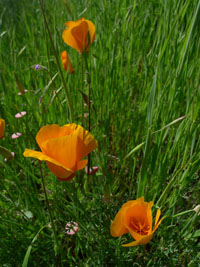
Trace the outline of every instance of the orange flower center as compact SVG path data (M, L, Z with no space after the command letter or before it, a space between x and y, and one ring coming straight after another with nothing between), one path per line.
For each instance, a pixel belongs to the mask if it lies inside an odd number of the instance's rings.
M130 219L129 227L135 232L141 235L147 235L150 229L150 226L149 225L145 225L145 222L141 222L143 221L137 219L133 217L133 218Z

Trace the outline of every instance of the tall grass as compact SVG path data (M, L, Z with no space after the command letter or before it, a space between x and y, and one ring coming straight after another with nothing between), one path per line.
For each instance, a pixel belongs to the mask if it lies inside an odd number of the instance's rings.
M200 50L199 29L200 1L145 0L97 1L43 1L44 10L56 51L59 57L61 51L67 49L75 68L75 73L72 77L63 71L67 89L72 100L74 122L87 128L87 120L82 117L87 112L79 88L88 94L85 72L82 78L81 57L76 51L65 45L61 37L66 21L83 17L91 20L96 25L96 38L88 55L88 68L91 78L91 132L99 142L99 149L91 154L91 164L99 166L99 171L87 182L87 176L82 169L71 182L62 183L42 164L48 196L62 250L62 258L55 254L52 232L41 184L41 177L38 161L22 157L25 148L38 149L34 138L42 126L56 123L60 125L70 123L70 115L64 90L38 1L27 1L1 0L0 6L0 117L6 120L5 136L0 145L16 153L14 159L6 163L1 155L0 184L0 262L2 266L21 266L28 248L28 266L59 266L60 262L65 266L164 266L197 266L200 258L199 249L199 215L193 211L176 216L184 211L191 210L200 203L199 187L200 143L200 126L199 122L200 100L199 80L200 74ZM163 215L167 216L148 245L131 248L122 248L121 244L132 239L127 236L116 239L111 237L109 231L111 221L123 203L143 195L147 201L153 200L156 207L160 207ZM66 235L64 228L68 221L76 221L79 225L79 231L73 236ZM16 77L29 92L19 97ZM27 116L17 120L13 115L23 110L27 111ZM46 71L33 69L36 63L46 67L50 75ZM10 138L13 132L21 132L23 136L14 140ZM53 90L57 92L51 100Z

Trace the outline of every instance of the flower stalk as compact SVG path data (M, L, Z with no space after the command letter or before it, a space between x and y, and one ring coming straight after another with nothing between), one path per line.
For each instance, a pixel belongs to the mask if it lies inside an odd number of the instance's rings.
M87 59L87 53L85 52L84 51L83 55L85 63L87 79L88 89L88 129L89 133L91 129L91 78L89 72L88 64ZM89 184L89 175L91 163L91 158L89 153L88 155L88 177L87 181Z
M41 161L39 161L40 169L42 184L43 189L45 197L47 207L50 219L53 232L54 236L55 244L55 252L57 253L59 249L58 237L57 236L55 227L52 214L50 207L49 202L46 191L45 182L44 184L44 179L41 166Z

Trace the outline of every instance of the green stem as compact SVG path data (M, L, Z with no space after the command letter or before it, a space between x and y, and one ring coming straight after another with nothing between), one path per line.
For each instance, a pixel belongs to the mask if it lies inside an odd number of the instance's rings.
M91 124L90 113L91 115L90 110L90 97L91 91L90 82L88 85L89 92L88 93L88 115L89 113L88 118L88 130L90 133L91 128ZM91 165L90 163L91 159L90 154L88 154L88 177L89 179L90 165Z
M83 93L84 76L83 72L84 66L84 59L82 54L81 57L81 62L82 60L81 65L81 80L82 84L81 82L81 89ZM82 125L84 128L84 101L82 97Z
M42 5L41 0L38 0L39 2L42 13L44 20L45 24L49 37L50 41L56 61L59 71L61 78L66 94L67 101L69 110L70 117L70 121L72 124L73 120L73 114L72 107L70 99L65 82L64 78L60 64L58 57L53 41L48 25L44 11L44 9Z
M47 207L49 214L50 219L52 228L54 234L54 238L56 246L56 252L58 251L59 247L58 238L56 233L55 226L53 220L53 218L49 203L47 195L45 186L44 179L41 166L41 162L39 160L40 170L41 176L43 189L44 193L47 206Z
M85 62L85 63L87 74L88 91L88 130L90 133L91 127L91 108L89 107L91 107L90 103L91 105L91 80L90 76L89 71L87 60L87 53L85 52L84 51L83 55ZM91 159L90 154L88 154L88 183L89 181L89 176Z

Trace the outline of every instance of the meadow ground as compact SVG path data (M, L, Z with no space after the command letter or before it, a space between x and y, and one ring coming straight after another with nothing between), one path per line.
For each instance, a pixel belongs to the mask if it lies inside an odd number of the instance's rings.
M5 120L4 137L0 141L0 265L5 267L18 266L60 266L199 266L200 258L200 216L196 207L200 204L200 181L199 177L200 155L200 126L199 122L200 108L200 0L139 0L84 0L75 1L61 0L43 1L44 11L56 53L60 60L60 52L67 50L75 70L72 76L61 68L62 76L59 70L38 0L0 0L0 117ZM77 171L76 176L69 182L60 182L43 161L41 166L49 202L48 207L42 185L40 163L35 158L24 158L23 153L26 148L39 150L35 137L40 128L49 124L63 125L74 122L88 129L88 102L89 86L91 97L90 110L91 120L90 131L99 143L99 147L91 153L91 166L99 166L98 172L88 177L84 169ZM129 200L134 200L142 196L149 202L154 201L152 212L155 219L156 210L161 209L161 217L166 216L148 244L132 247L122 247L123 244L134 240L129 234L114 238L110 233L111 222L123 204ZM65 44L62 38L65 22L83 17L92 21L96 28L96 37L87 56L87 67L82 57L76 50ZM67 235L65 225L70 221L77 222L79 230L73 235ZM15 153L14 159L5 161L5 152L4 148ZM25 116L16 119L15 114L23 111L27 112ZM11 134L21 132L21 137L13 139ZM55 229L54 230L49 215L50 208ZM24 95L18 95L19 91L28 90ZM45 66L34 69L37 64ZM66 86L65 91L62 75Z

